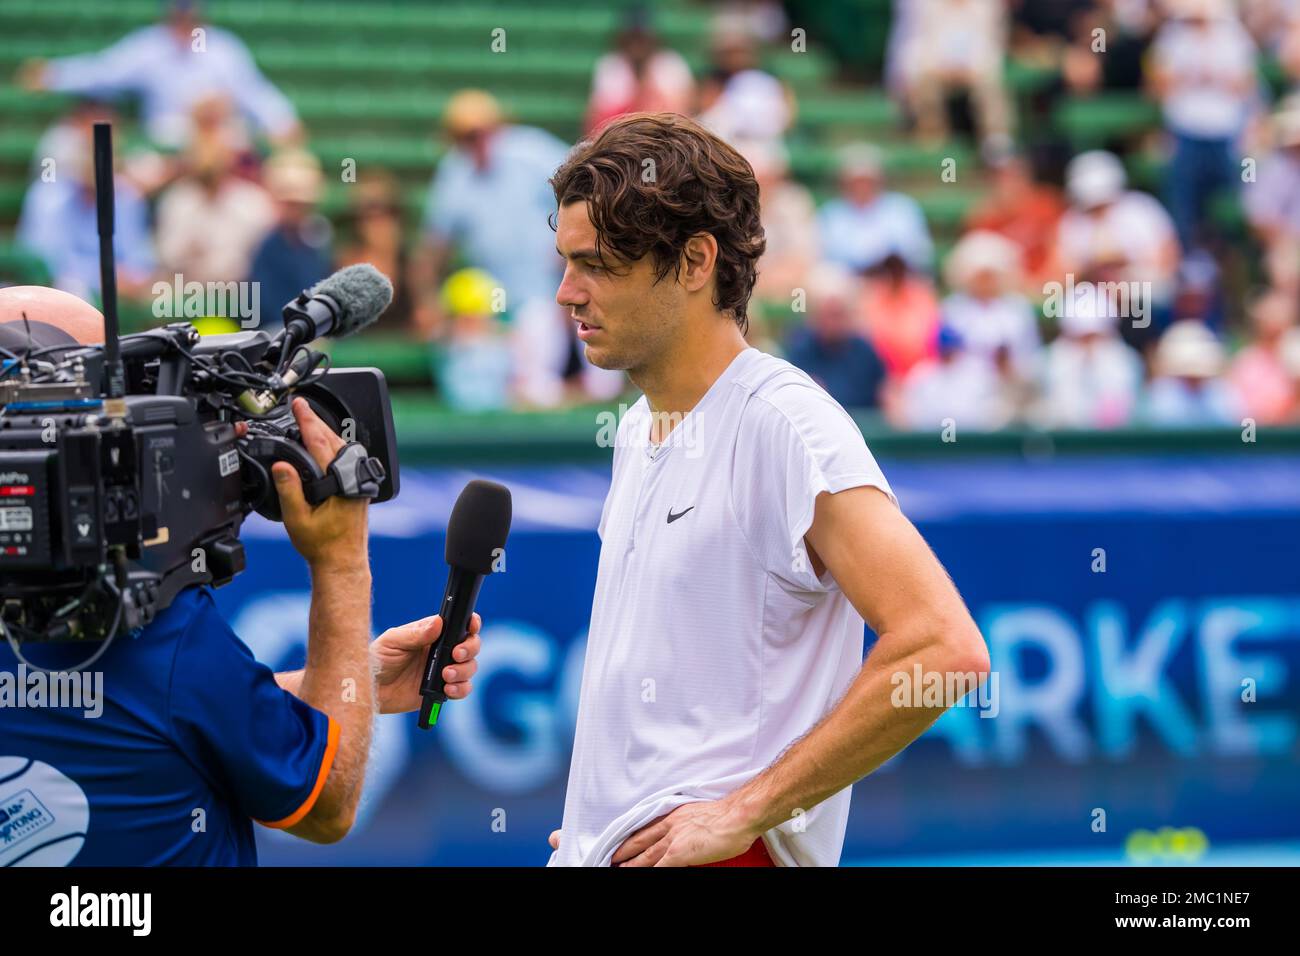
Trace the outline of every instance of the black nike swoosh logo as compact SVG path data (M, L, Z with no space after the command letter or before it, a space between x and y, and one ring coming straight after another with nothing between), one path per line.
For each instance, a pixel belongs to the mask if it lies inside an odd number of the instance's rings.
M671 506L667 518L667 523L672 523L686 514L696 506L692 506L679 513L675 514L672 513Z

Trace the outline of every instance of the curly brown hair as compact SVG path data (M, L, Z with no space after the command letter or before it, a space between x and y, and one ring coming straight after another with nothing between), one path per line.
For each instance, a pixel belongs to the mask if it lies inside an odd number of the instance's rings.
M657 281L680 270L686 241L702 232L713 235L717 243L715 307L730 314L744 332L748 328L747 307L756 279L756 264L766 245L759 213L759 189L751 166L735 149L687 117L666 113L634 113L612 121L594 138L578 144L550 180L559 207L586 200L597 236L597 251L604 260L607 251L626 263L638 260L648 253L653 256Z

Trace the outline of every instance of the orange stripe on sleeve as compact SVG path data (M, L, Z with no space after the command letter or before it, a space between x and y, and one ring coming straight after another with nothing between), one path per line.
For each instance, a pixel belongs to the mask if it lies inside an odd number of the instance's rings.
M328 717L329 724L328 729L327 744L313 789L304 802L289 816L274 822L255 821L264 826L274 829L285 829L293 826L302 820L311 810L322 791L336 755L340 736L340 726L332 717Z

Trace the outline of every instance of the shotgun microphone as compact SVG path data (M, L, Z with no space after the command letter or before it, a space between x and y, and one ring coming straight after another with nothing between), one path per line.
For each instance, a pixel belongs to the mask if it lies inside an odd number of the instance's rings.
M416 726L426 730L436 724L442 704L446 699L443 671L453 660L452 651L465 640L478 594L485 576L493 572L494 566L503 553L511 522L511 495L506 487L498 483L477 479L468 483L455 502L448 523L445 554L449 573L440 611L442 629L440 638L428 651L421 688L422 701Z

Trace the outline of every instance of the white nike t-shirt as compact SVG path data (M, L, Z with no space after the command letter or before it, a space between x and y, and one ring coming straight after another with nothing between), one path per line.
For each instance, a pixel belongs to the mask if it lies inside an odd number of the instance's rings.
M772 764L789 744L814 726L842 696L862 666L864 622L827 572L818 579L803 544L818 494L871 484L894 496L850 415L804 373L782 360L751 348L742 351L659 447L648 442L652 415L643 396L619 423L611 485L600 522L601 550L560 842L550 865L607 865L621 841L645 824L686 802L720 799ZM768 850L780 865L838 865L851 797L849 788L764 834Z

